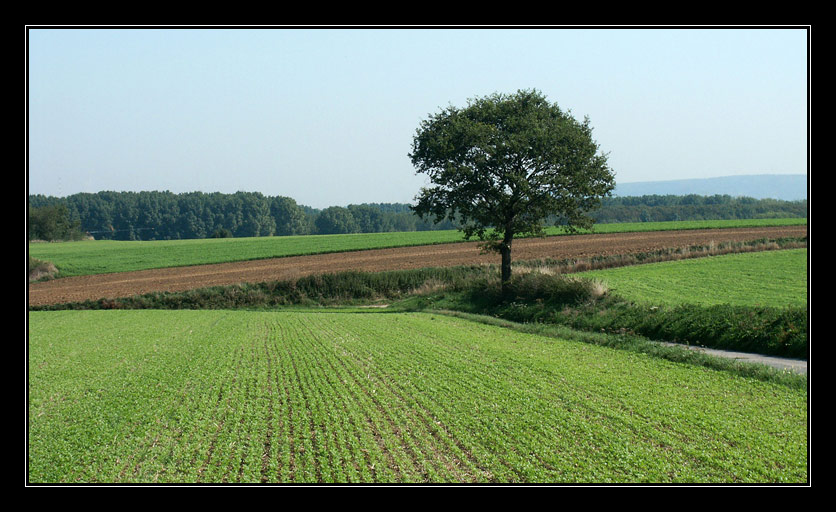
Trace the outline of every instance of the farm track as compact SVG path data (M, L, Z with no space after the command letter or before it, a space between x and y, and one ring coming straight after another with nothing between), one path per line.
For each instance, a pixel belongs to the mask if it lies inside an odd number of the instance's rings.
M499 263L496 254L481 254L477 242L455 243L298 256L239 262L72 277L28 284L28 304L33 306L122 297L167 291L174 292L213 286L292 279L314 274L355 270L371 272L417 268ZM516 261L552 258L559 259L641 253L663 249L720 243L807 236L807 226L667 231L560 236L515 240L512 254Z

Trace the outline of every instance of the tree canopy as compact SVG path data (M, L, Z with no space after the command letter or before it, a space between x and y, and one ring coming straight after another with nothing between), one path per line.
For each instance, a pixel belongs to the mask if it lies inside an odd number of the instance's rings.
M524 90L512 95L497 94L470 100L465 108L449 106L422 122L416 132L410 157L418 173L426 174L433 185L421 189L414 211L420 216L438 220L456 214L466 238L475 236L486 242L486 247L502 253L502 282L509 280L511 244L515 235L543 235L545 220L551 216L569 231L592 226L593 219L586 214L598 206L602 198L610 194L615 185L614 175L593 137L589 119L580 122L536 90Z
M37 208L33 208L30 204L28 207L27 227L29 240L44 240L48 241L65 240L77 240L81 239L83 235L80 230L80 222L71 220L67 208L64 204L52 204Z

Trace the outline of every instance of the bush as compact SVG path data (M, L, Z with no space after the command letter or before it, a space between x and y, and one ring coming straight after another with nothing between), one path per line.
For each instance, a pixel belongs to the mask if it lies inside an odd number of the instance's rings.
M39 260L28 255L28 282L32 282L44 279L49 279L53 277L57 274L57 268L50 262Z
M499 279L485 278L474 282L470 288L474 299L478 301L492 303L496 305L518 302L529 303L543 303L550 306L558 306L582 303L601 296L603 292L600 287L600 283L592 280L559 274L554 274L538 272L515 273L508 283L504 294Z

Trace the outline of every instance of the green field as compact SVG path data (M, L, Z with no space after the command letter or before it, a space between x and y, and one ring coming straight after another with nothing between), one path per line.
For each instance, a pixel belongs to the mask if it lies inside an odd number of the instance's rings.
M578 276L593 278L604 282L611 291L629 300L658 305L698 304L703 305L729 304L740 306L764 306L775 307L798 306L803 307L808 305L807 248L724 255L685 260L655 263L579 273Z
M34 482L807 482L807 392L634 353L524 333L445 316L418 313L184 311L29 312L28 379L28 480Z
M28 244L29 256L55 264L63 277L73 276L236 261L343 251L456 242L463 240L461 231L438 231L356 234L342 235L318 235L229 239L209 239L162 241L93 241L54 243L32 243ZM790 219L767 219L749 220L660 222L611 224L595 225L594 232L599 233L685 229L724 228L755 226L799 225L808 223L806 218ZM548 234L557 235L562 231L553 227Z

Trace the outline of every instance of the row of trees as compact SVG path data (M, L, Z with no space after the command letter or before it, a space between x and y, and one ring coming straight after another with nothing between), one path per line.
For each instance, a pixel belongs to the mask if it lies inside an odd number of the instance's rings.
M406 203L379 203L331 207L321 210L299 205L291 198L265 196L259 193L213 194L198 193L176 194L168 192L100 192L95 194L77 194L63 198L34 195L29 197L29 239L56 240L80 239L87 232L98 239L137 240L205 238L216 236L248 237L253 236L354 233L456 229L458 224L448 219L439 224L420 219ZM769 199L735 198L727 195L699 196L649 195L651 196L604 198L600 207L589 214L598 223L724 219L806 217L808 201L785 201ZM551 225L558 219L550 218Z
M456 225L449 221L436 224L419 219L406 204L369 204L334 207L318 210L298 204L291 198L280 196L271 197L255 192L239 192L232 194L198 192L178 194L170 192L107 192L81 193L61 198L39 195L29 196L29 239L58 240L78 237L49 227L55 223L56 212L79 233L88 233L97 239L132 240L155 240L204 238L224 236L243 237L426 230L439 229L455 229Z
M788 201L772 199L757 199L746 197L734 197L727 195L700 196L696 195L648 195L646 196L604 198L600 208L590 214L597 223L640 222L654 222L688 220L745 219L770 218L790 218L807 216L807 201Z

